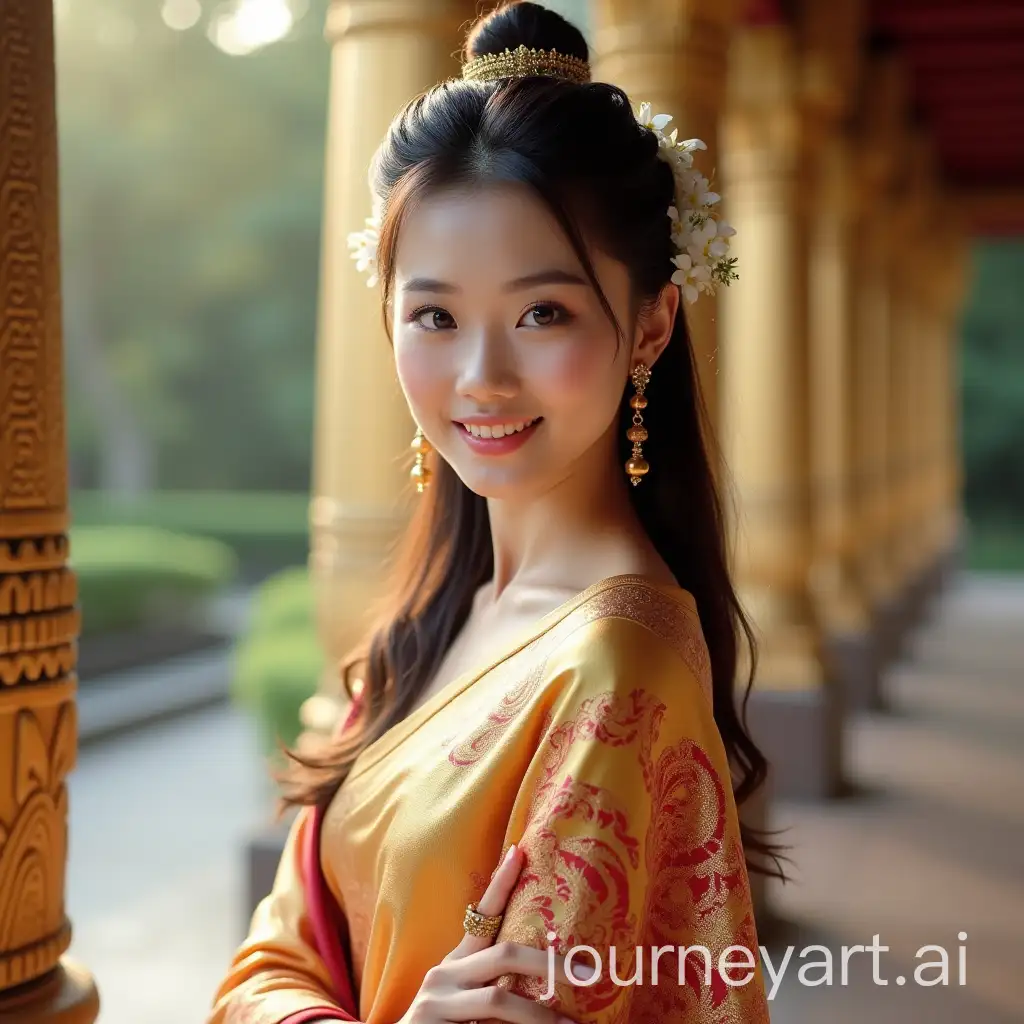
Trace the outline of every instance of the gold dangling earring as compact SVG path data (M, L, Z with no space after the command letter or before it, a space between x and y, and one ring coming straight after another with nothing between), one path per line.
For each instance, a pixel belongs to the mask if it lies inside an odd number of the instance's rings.
M432 449L430 444L418 426L411 447L415 455L415 461L410 473L410 477L414 484L418 493L422 493L430 486L432 473L425 464L426 457Z
M641 361L632 372L632 380L636 393L630 400L630 404L634 411L633 424L627 431L627 439L633 443L632 455L624 466L631 482L635 487L649 471L649 464L642 456L642 443L648 439L648 431L643 425L641 410L647 407L648 400L643 393L651 377L649 368Z

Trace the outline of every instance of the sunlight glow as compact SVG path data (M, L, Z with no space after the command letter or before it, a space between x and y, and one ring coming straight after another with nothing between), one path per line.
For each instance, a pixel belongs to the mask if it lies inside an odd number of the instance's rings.
M112 12L105 12L97 16L94 20L94 37L101 46L111 49L128 49L134 42L137 35L137 29L135 23L126 16Z
M199 0L165 0L161 13L161 17L166 25L173 30L184 31L193 27L201 17L202 11Z
M232 10L211 22L209 33L211 41L224 52L233 55L243 55L282 39L291 30L295 19L289 4L284 0L238 0Z

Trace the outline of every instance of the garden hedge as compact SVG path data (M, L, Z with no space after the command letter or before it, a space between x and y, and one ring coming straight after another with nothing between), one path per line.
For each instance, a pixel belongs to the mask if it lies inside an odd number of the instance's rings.
M189 536L167 530L133 526L74 526L70 531L70 564L77 576L79 600L83 615L82 636L156 623L179 625L189 621L202 601L231 583L237 574L237 558L227 545L209 538Z

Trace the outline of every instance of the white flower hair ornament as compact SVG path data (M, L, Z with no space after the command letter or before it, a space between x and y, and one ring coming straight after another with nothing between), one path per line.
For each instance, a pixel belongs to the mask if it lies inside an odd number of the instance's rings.
M677 269L672 276L671 281L680 287L687 303L695 303L702 292L713 295L718 284L726 286L738 277L735 268L737 259L729 256L729 240L736 232L726 221L713 217L714 207L721 197L710 189L710 182L693 165L693 153L708 148L700 139L678 140L676 128L669 133L665 130L672 119L671 115L653 114L650 103L643 103L636 116L639 123L656 135L659 145L659 157L670 165L675 179L675 204L667 210L671 223L671 237L678 254L671 260Z
M381 222L381 216L376 212L365 220L366 227L361 231L349 233L347 240L351 258L355 261L357 270L361 273L367 273L366 283L368 287L373 287L378 283L377 252Z
M730 238L736 231L723 220L713 218L713 208L721 197L710 189L710 182L693 166L693 152L707 148L700 139L678 140L675 128L669 134L665 130L672 117L664 114L652 114L650 104L644 102L636 116L639 124L655 133L659 144L659 157L670 165L675 179L675 203L666 211L671 223L671 237L678 254L671 260L676 268L670 280L680 288L687 303L695 303L702 292L713 295L717 285L727 285L738 277L735 270L736 258L728 256ZM366 220L364 230L348 234L348 245L358 271L367 273L367 286L372 287L378 283L377 251L382 211L376 209Z

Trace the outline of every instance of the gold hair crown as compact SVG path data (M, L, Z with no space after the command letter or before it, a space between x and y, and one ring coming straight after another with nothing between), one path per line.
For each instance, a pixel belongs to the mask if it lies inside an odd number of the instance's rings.
M574 56L562 54L554 50L547 51L528 48L523 43L514 50L505 49L501 54L485 54L470 60L463 65L462 77L467 80L484 81L535 76L553 77L582 84L591 81L590 66L586 61Z

